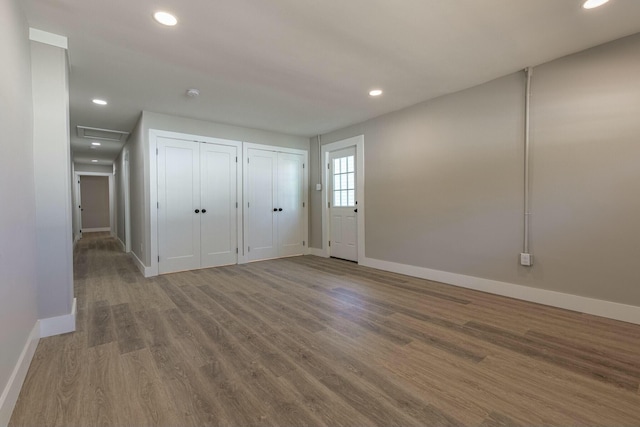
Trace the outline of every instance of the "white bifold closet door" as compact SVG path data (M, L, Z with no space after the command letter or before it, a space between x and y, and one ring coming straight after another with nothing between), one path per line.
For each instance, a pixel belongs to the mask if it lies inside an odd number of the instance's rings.
M237 218L236 214L237 204L237 148L233 146L196 142L160 137L157 144L158 198L158 231L159 273L164 273L233 264L237 262Z
M247 254L250 261L303 254L305 245L304 228L304 160L302 155L257 149L248 149L246 209L247 233L245 237L247 244Z

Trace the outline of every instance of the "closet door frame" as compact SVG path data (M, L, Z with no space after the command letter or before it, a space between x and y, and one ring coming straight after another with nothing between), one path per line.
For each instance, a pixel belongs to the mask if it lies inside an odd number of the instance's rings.
M238 206L236 215L237 223L237 231L238 263L241 263L242 257L244 237L244 227L240 224L244 224L242 207L243 205L243 163L240 158L243 146L243 142L196 135L151 129L149 131L149 146L148 159L144 160L149 162L149 187L145 187L145 194L148 190L149 197L144 199L149 201L149 205L145 207L145 212L149 212L150 226L150 246L148 250L150 254L151 262L150 268L145 268L145 278L159 275L159 268L158 257L159 253L158 240L158 198L157 153L157 139L160 137L205 143L210 143L222 145L234 146L238 155L238 160L236 172L236 187Z
M306 255L309 253L309 187L309 164L308 159L309 155L308 151L304 150L275 146L252 143L243 143L242 160L243 179L242 180L243 185L242 194L248 194L248 170L247 165L248 157L248 150L253 149L301 155L303 159L304 168L303 173L303 199L304 205L302 214L303 218L303 223L304 249L303 254ZM248 263L249 259L247 249L248 239L245 239L240 247L238 262L240 264ZM244 221L242 222L243 236L247 236L248 230L248 223ZM247 201L243 199L242 210L247 209L246 205Z

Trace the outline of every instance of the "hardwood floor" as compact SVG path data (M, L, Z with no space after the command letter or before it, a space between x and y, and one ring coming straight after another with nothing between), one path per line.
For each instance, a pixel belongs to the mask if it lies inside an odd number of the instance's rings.
M125 254L119 252L115 241L104 234L84 237L75 250L75 290L78 301L77 332L41 340L10 423L14 426L76 425L267 426L362 426L463 425L486 426L547 425L640 425L640 326L585 315L365 268L343 261L308 256L173 274L145 280Z

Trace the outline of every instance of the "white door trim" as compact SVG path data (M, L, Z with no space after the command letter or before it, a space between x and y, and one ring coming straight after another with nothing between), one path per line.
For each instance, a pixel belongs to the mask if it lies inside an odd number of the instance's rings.
M324 256L330 256L330 250L328 243L330 233L329 226L329 210L328 206L330 194L328 194L329 182L329 177L327 173L327 166L329 159L329 153L353 146L356 148L356 160L357 176L356 181L358 208L358 216L357 221L358 231L358 263L362 264L365 259L365 201L364 160L364 135L360 135L321 146L322 172L322 199L323 203L322 216L322 232L323 240L322 245Z
M81 206L81 192L79 180L80 180L80 176L104 176L108 177L109 193L109 199L110 233L112 237L116 237L115 230L116 232L115 223L115 218L116 210L115 212L114 181L114 173L109 173L91 172L75 171L75 178L77 185L77 199L78 205L73 206L77 211L78 230L82 230L82 216L81 209L77 206Z
M149 129L149 169L150 173L149 180L149 197L144 198L149 201L150 235L150 246L149 250L151 261L149 276L157 276L159 273L158 258L158 215L157 210L158 196L157 163L156 151L157 147L157 139L161 137L174 139L233 146L237 148L238 158L242 149L243 142L217 138L153 129ZM243 228L239 225L243 223L242 211L242 188L243 164L239 157L237 171L237 198L239 206L237 210L238 238L237 246L242 253ZM238 262L241 262L241 255L239 252L238 257Z
M305 238L304 254L309 254L309 226L308 222L309 212L309 193L308 189L309 177L309 152L305 150L275 146L253 143L244 142L242 152L242 166L247 164L249 149L257 149L285 153L297 154L303 156L304 169L303 178L303 198L304 202L303 215L303 234ZM246 249L246 243L243 238L242 244L239 247L238 264L244 264L249 262L249 258ZM248 194L247 181L247 172L246 168L242 167L243 171L242 176L242 194ZM247 233L248 224L243 221L241 221L243 234ZM244 198L238 197L242 207L241 212L246 208Z

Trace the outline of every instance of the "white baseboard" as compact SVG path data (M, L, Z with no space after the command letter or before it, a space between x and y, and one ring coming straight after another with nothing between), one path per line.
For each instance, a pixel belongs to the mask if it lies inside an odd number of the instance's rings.
M131 251L129 253L135 264L138 268L145 278L151 277L151 267L149 267L145 266L143 262L139 259L135 253L135 252Z
M31 362L36 350L40 336L40 322L37 320L32 330L17 362L11 375L0 397L0 426L7 426L9 422L16 403L18 399L20 391L25 379Z
M323 249L313 248L309 247L311 248L308 248L308 252L311 256L312 255L320 257L329 258Z
M116 240L120 247L123 252L126 252L126 247L123 241L118 237L117 236Z
M82 230L83 233L96 232L110 232L112 228L108 227L104 227L102 228L87 228Z
M58 335L75 331L76 327L77 300L75 297L73 300L71 313L65 315L44 319L40 319L40 337L43 338L51 336Z
M640 307L542 289L475 277L386 261L369 258L364 258L361 265L378 269L471 289L541 304L637 324L640 324Z

